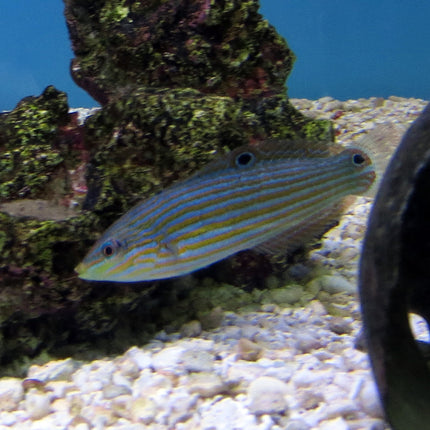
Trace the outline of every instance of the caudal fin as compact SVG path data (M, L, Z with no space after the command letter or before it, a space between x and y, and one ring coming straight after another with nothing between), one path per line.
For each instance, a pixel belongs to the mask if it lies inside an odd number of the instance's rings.
M381 123L383 124L378 124L361 137L357 139L357 141L351 144L350 147L358 148L366 152L366 153L371 159L374 166L376 177L372 185L364 194L365 196L374 197L378 189L382 178L390 160L397 147L398 146L403 135L406 131L406 127L396 123Z

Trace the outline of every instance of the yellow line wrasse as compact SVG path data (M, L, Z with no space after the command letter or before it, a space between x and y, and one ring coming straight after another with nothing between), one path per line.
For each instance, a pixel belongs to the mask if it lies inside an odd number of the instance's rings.
M279 251L279 243L297 242L308 236L316 225L323 223L338 209L346 196L367 194L374 187L379 173L371 150L361 145L347 148L336 154L330 153L325 144L283 141L279 142L267 142L238 148L210 163L201 171L182 182L178 182L135 206L112 225L95 244L76 270L80 278L88 280L127 282L161 279L183 275L204 267L240 251L253 248L268 252Z

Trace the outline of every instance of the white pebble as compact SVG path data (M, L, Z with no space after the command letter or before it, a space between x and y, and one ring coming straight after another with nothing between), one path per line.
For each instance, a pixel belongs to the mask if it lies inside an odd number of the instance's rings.
M206 351L196 350L185 350L181 355L181 359L184 369L189 372L209 372L213 370L214 364L214 359L213 355Z
M409 313L409 324L413 335L415 340L419 340L425 342L429 342L429 329L427 324L424 318L414 313Z
M32 419L38 420L44 417L50 413L51 409L51 405L49 396L45 393L41 392L34 388L31 388L27 393L25 397L25 408L27 412Z
M0 423L4 425L10 426L14 425L17 421L17 418L15 414L14 413L6 412L1 412L0 415Z
M298 371L293 375L292 380L295 386L299 388L304 387L308 387L314 385L319 386L326 383L333 378L333 376L330 371L318 371L306 369L303 369Z
M335 101L334 100L334 98L330 96L325 96L320 98L319 97L318 102L325 104L329 102Z
M297 346L298 350L304 353L312 353L312 351L321 348L323 344L320 336L316 337L313 333L304 331L300 331L297 335Z
M202 418L201 425L201 429L226 430L246 429L255 423L255 418L248 413L240 403L230 398L226 398L212 405L205 413Z
M193 409L197 403L199 396L196 394L191 395L184 386L175 391L169 398L169 404L165 407L169 411L167 419L169 427L172 428L179 422L184 422L193 415Z
M126 354L129 358L135 362L140 370L147 368L149 368L152 364L152 357L150 353L148 352L143 351L139 348L135 347L133 347L127 351Z
M131 383L130 378L122 374L122 368L121 371L117 371L113 373L112 378L112 383L116 385L123 386L130 388L131 388ZM135 375L138 376L138 375L139 374Z
M349 282L346 278L338 275L324 275L319 278L319 281L323 290L331 294L342 293L354 294L357 290L355 286Z
M73 430L90 430L89 424L85 423L79 423L73 427Z
M133 397L148 396L152 395L156 393L160 390L170 389L172 386L172 381L168 377L161 374L155 374L148 369L142 371L140 376L134 383L132 387L132 393Z
M386 430L388 427L386 422L382 419L366 418L365 418L358 420L354 420L354 422L351 422L351 428L355 430L355 429L366 430Z
M78 362L69 358L68 359L50 362L42 366L35 365L31 366L28 372L28 378L38 379L42 381L49 381L68 380L74 372L79 366Z
M141 422L146 425L147 425L153 422L157 413L157 406L155 402L150 398L140 397L141 398L134 399L130 407L130 411L132 420L136 422Z
M288 392L287 384L279 380L272 377L260 377L251 382L250 386L248 388L247 392L250 402L250 410L257 415L280 413L285 413L288 409L288 404L285 396Z
M181 362L181 358L185 350L182 346L171 346L173 347L168 347L155 354L152 359L152 365L155 370L158 371L177 373L180 368L179 363Z
M128 387L124 385L121 385L109 384L104 387L102 391L104 400L105 399L113 399L120 396L124 395L128 395L132 393L132 390Z
M101 390L105 386L111 383L113 373L116 369L115 363L105 360L97 360L88 365L84 365L73 374L72 379L79 390L85 393L89 393Z
M359 412L359 405L355 402L348 399L342 398L332 402L328 404L324 412L325 419L333 419L337 417L342 417L347 416L351 418L358 416Z
M359 401L361 404L363 410L370 416L374 418L381 418L384 416L380 400L378 391L375 384L372 380L368 380L362 387L359 396Z
M340 417L338 418L320 423L319 430L350 430L350 428L347 423L343 418Z
M212 397L225 391L226 391L227 387L223 380L216 374L207 372L202 372L200 373L193 373L187 376L184 380L187 386L190 393L196 393L203 397Z
M250 383L251 381L255 379L259 376L261 376L262 371L261 367L257 364L253 362L246 362L241 360L239 361L228 365L226 369L226 374L225 378L226 382L232 385L237 384L244 382Z
M0 380L0 411L11 411L15 410L18 406L19 402L23 399L24 393L21 379L15 378L6 378Z
M48 430L46 429L53 430L59 430L63 428L55 424L55 423L51 416L48 415L40 419L36 419L36 420L31 422L31 426L28 428L31 430Z
M300 419L293 419L288 422L285 428L285 430L310 430L311 428L304 420Z

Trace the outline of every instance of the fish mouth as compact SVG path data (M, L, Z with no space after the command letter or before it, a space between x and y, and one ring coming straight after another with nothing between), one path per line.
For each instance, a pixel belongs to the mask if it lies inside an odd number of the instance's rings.
M89 264L84 262L81 262L76 266L74 270L77 274L79 278L88 281L94 281L103 280L105 279L100 279Z
M78 275L78 277L82 278L82 276L86 271L86 267L83 263L79 263L74 270Z

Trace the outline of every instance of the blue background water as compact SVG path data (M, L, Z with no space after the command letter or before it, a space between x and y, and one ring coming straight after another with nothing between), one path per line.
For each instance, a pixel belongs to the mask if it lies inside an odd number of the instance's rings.
M423 0L261 0L261 12L287 40L297 57L293 71L287 82L290 97L316 98L327 95L342 99L393 95L430 99L430 1ZM49 83L68 93L70 106L94 106L95 102L73 83L69 74L69 63L72 55L63 16L63 3L59 0L3 0L0 9L0 34L1 38L0 75L0 110L11 109L22 97L39 94Z

